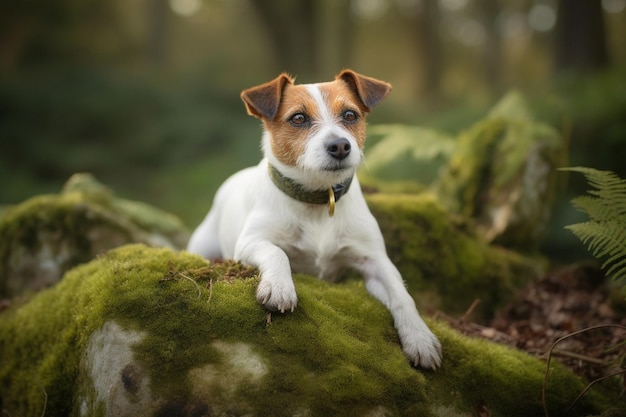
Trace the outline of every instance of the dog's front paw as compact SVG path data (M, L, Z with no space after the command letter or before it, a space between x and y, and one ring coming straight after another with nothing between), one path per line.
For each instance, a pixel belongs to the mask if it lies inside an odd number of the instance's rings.
M436 369L441 366L442 358L441 345L437 337L425 326L418 331L415 331L410 334L403 337L401 334L401 339L403 350L412 362L414 366L418 366L431 369Z
M280 281L278 282L268 279L262 279L257 288L256 296L258 301L271 311L279 311L282 313L289 311L293 312L297 304L298 300L293 282L290 280L284 282Z

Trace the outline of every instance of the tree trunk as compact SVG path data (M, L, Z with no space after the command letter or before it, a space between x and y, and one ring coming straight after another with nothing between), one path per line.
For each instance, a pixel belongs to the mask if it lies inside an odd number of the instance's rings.
M588 71L607 67L609 61L607 52L605 30L601 1L579 0L559 0L556 33L555 68L557 72L570 70L581 71Z
M267 34L276 59L276 70L284 71L307 78L312 78L316 76L318 71L317 59L319 50L318 17L315 0L303 0L296 2L289 0L252 0L251 3Z
M500 54L501 44L500 37L497 32L496 21L500 9L497 0L485 0L481 3L483 20L487 33L484 56L484 60L485 76L488 84L493 88L498 88L501 80L501 58Z
M441 39L439 35L440 12L437 0L424 0L422 3L422 10L416 17L417 41L418 47L421 51L420 57L423 71L422 90L427 96L435 97L439 95L443 70L443 61Z
M149 63L155 66L160 67L166 63L167 57L167 40L169 29L169 9L168 0L149 0L147 5L148 25L149 30L147 50L147 56Z

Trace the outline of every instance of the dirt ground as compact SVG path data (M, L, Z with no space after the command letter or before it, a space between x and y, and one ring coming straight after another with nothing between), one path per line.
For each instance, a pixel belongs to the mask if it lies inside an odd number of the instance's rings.
M451 318L442 313L437 313L455 328L465 334L512 346L544 359L556 360L590 381L605 377L612 379L617 378L625 388L626 322L626 303L624 294L615 283L607 280L597 266L590 262L556 268L540 280L532 283L520 291L516 299L499 310L494 318L488 323L479 324L469 320L474 304L461 318Z

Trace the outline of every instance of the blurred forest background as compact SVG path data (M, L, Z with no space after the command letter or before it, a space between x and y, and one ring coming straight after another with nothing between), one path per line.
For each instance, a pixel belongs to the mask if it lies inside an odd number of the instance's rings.
M391 82L395 91L370 117L370 123L402 123L435 128L453 134L468 128L510 89L522 90L538 118L564 132L569 144L569 164L611 170L626 178L626 0L54 0L5 1L0 18L0 205L14 204L37 193L56 192L73 172L90 172L125 198L144 201L179 215L191 229L207 212L215 189L228 175L259 160L260 122L246 115L238 94L242 89L270 80L283 70L297 76L299 82L326 81L344 67ZM561 197L564 202L587 188L573 180L562 185ZM576 221L570 205L557 228ZM571 244L585 251L570 233Z

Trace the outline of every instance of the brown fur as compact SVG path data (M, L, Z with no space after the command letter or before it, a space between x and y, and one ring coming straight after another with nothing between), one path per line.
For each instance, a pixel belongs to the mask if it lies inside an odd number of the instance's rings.
M271 133L271 138L272 151L280 161L288 165L295 166L299 156L303 154L312 130L316 128L316 122L321 116L320 112L305 86L299 85L287 85L284 90L278 110L274 120L262 118L266 130ZM340 81L325 83L320 87L326 104L333 115L340 119L344 111L349 110L356 112L359 117L358 121L354 123L346 123L344 127L353 134L360 148L364 146L366 135L365 108L353 91L344 83ZM304 113L311 119L307 126L297 127L292 125L289 120L296 113Z

